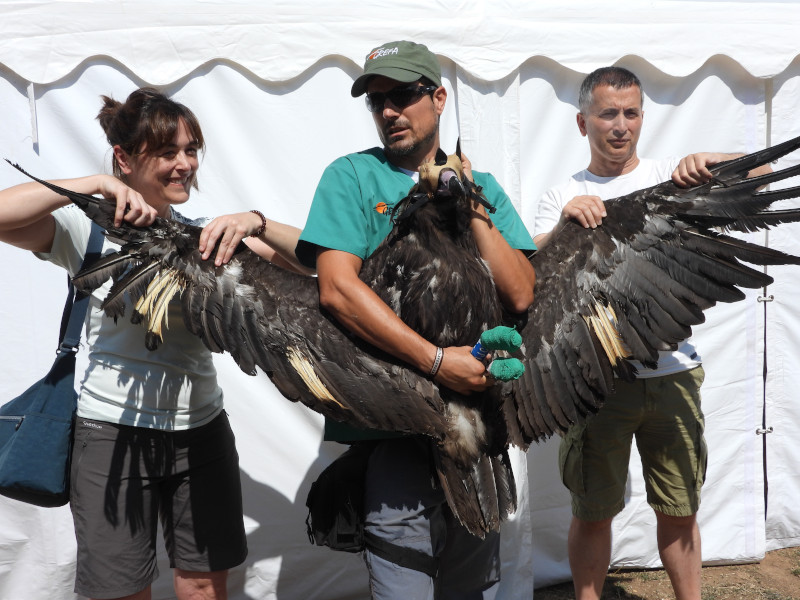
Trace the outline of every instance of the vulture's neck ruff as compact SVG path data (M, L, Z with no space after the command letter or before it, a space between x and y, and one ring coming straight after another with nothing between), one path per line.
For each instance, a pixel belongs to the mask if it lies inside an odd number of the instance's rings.
M394 228L384 241L364 263L359 275L406 324L426 339L439 346L474 344L484 330L499 324L502 318L501 309L490 270L481 256L470 227L471 220L474 216L473 202L482 202L491 207L478 188L465 177L460 158L456 155L447 156L440 151L436 160L421 165L419 181L397 205L393 214Z

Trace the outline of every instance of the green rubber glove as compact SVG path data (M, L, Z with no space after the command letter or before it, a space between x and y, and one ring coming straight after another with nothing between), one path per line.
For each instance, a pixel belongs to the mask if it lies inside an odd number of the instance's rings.
M502 350L508 352L514 352L520 348L522 341L521 335L516 329L504 326L498 326L484 332L481 336L479 341L472 350L472 355L482 362L490 350ZM517 358L499 358L492 361L488 368L489 373L497 379L504 381L518 379L524 372L524 365Z

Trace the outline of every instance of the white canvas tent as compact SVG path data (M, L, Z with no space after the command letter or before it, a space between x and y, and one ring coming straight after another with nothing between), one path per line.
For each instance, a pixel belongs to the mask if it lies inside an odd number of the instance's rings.
M582 77L595 67L617 63L636 71L647 91L640 154L656 157L706 150L749 151L799 135L800 73L796 35L800 7L793 2L639 1L600 2L506 1L372 3L181 0L165 3L114 0L0 3L0 153L41 177L62 178L107 170L109 154L95 118L101 93L121 99L139 85L158 85L198 113L208 144L200 176L201 190L187 206L187 215L213 215L257 207L273 218L302 226L321 169L338 155L376 145L378 139L362 101L348 95L367 50L382 42L401 38L424 42L440 56L450 97L442 124L445 149L452 151L457 136L476 167L494 172L530 224L540 192L588 164L588 148L575 126L577 88ZM699 516L706 563L757 560L769 549L800 544L800 517L793 506L800 495L799 451L793 442L800 436L800 405L793 393L800 381L796 268L775 268L776 283L735 305L714 308L697 334L707 373L703 392L711 460ZM321 441L319 417L280 398L265 376L247 377L224 355L217 363L240 453L250 557L231 577L231 598L360 598L366 596L366 576L360 558L310 546L304 534L305 498L311 480L341 449ZM516 458L522 493L520 510L504 530L502 598L530 598L535 586L569 578L564 549L570 501L557 476L555 443L551 440ZM63 273L21 251L0 246L0 324L2 328L0 400L8 400L41 376L50 363L66 284ZM68 509L39 509L0 498L0 600L73 598L74 539ZM614 565L657 566L652 515L645 503L636 456L632 458L628 506L615 523ZM797 227L785 226L752 239L798 254ZM170 573L162 559L162 575L154 589L156 598L172 598ZM0 165L0 188L24 181L12 168Z

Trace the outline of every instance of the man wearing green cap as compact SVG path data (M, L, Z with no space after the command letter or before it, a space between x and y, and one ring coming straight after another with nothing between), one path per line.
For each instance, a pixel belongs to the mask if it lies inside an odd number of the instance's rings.
M353 98L364 94L383 146L337 158L323 173L295 253L303 264L317 267L321 304L351 332L435 379L437 383L463 393L485 390L492 382L486 380L484 364L472 357L469 347L447 347L441 355L436 346L413 331L358 277L361 266L392 230L391 211L417 181L419 165L433 159L440 146L439 121L447 98L437 57L423 45L403 40L380 45L367 55L363 74L354 81L351 91ZM347 429L339 423L326 422L325 439L348 443L367 439L380 440L371 454L365 478L365 526L367 534L379 539L383 548L396 548L399 552L379 552L368 544L365 554L373 597L381 600L419 598L493 598L499 576L499 535L490 533L483 541L469 534L453 516L436 481L428 440L388 433ZM490 218L482 206L475 208L470 226L483 259L489 264L500 299L510 312L521 313L532 303L535 274L524 253L536 248L505 192L490 174L474 172L474 178L496 210ZM431 560L409 560L409 554Z

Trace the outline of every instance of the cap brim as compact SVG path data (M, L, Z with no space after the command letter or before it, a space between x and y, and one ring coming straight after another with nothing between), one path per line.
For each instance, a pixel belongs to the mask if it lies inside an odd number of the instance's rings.
M423 75L413 71L396 67L384 66L380 66L365 73L358 77L354 82L351 88L351 97L357 97L365 93L369 79L374 76L383 76L404 83L409 83L420 79Z

